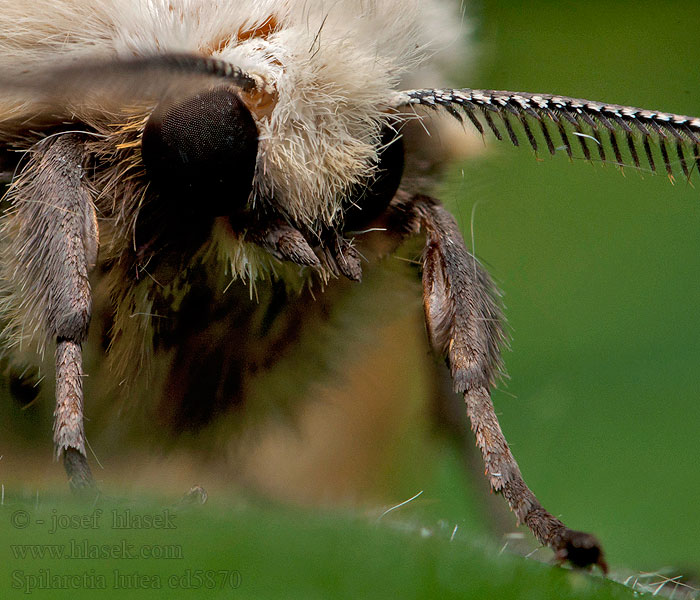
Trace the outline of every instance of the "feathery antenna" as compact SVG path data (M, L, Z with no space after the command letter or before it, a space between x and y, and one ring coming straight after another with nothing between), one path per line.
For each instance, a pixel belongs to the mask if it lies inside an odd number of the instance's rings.
M171 53L124 59L102 59L76 62L39 71L29 71L19 75L0 74L0 89L7 93L17 92L23 94L30 91L41 99L80 98L89 93L114 94L132 99L150 96L163 96L173 89L206 78L223 80L245 91L253 91L258 85L255 78L238 67L222 60L194 54Z
M436 109L442 108L458 120L463 121L460 109L481 134L485 133L484 123L497 139L502 140L504 136L493 116L498 116L511 142L516 146L521 145L512 121L520 125L530 146L537 152L539 148L538 140L531 126L536 124L549 153L554 155L557 149L549 127L555 128L569 158L574 157L569 133L575 136L586 160L592 160L590 144L594 145L601 161L607 161L610 151L615 163L621 167L627 164L617 136L625 136L626 151L635 167L640 168L641 147L652 172L656 173L656 163L650 142L657 144L667 175L673 180L675 167L669 154L668 144L673 145L684 177L689 178L694 164L700 169L700 119L692 117L622 105L610 104L556 95L519 92L464 89L427 89L400 92L392 104L392 108L420 105Z

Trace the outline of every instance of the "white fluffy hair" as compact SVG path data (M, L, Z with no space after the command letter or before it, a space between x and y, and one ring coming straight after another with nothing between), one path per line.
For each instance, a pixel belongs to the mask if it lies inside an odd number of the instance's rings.
M0 0L0 94L0 141L17 148L32 148L41 138L42 120L84 122L96 133L91 146L95 156L109 166L101 172L95 203L100 224L100 260L118 259L133 243L133 230L147 184L140 155L140 135L155 102L129 87L114 97L110 88L88 87L89 94L71 96L69 103L52 105L50 112L27 93L12 97L1 82L49 73L64 65L175 53L197 54L221 59L253 75L264 91L240 95L256 121L260 140L250 201L273 204L274 210L310 233L334 226L341 216L343 203L352 185L366 180L376 168L381 128L390 121L389 102L397 89L441 84L444 70L464 59L464 28L457 0L30 0ZM273 258L270 254L217 222L208 244L191 261L218 262L223 279L246 279L254 289L256 282L280 276L291 286L305 285L310 275ZM8 324L4 334L12 345L32 337L42 350L46 335L40 295L31 282L14 280L24 270L15 262L15 247L2 246L0 314ZM121 295L116 307L115 330L121 332L111 350L117 364L142 364L134 358L149 338L153 284L146 277L127 286L118 281ZM178 298L186 292L186 275L172 285ZM433 147L423 140L420 149L430 154ZM8 223L0 225L7 235Z
M410 74L439 55L463 57L455 48L462 34L458 2L439 0L34 0L27 2L0 0L0 71L6 73L50 70L52 66L87 59L143 56L166 52L193 52L217 57L239 67L263 82L269 95L266 101L243 97L257 121L260 139L252 200L271 202L298 224L314 227L337 220L344 195L350 187L371 175L376 166L380 128L388 122L387 100L400 84L427 85L410 79ZM71 106L73 114L82 115L96 106ZM30 109L26 103L13 109L15 118Z

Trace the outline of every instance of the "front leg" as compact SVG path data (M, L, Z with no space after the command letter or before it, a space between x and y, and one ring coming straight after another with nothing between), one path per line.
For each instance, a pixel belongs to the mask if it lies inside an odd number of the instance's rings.
M9 199L13 204L6 218L3 231L8 241L5 257L11 266L9 276L16 305L14 311L15 326L34 332L43 338L56 341L55 363L56 369L56 406L54 414L54 440L57 459L62 455L71 488L76 491L96 488L86 457L83 417L82 351L81 346L86 337L91 315L91 295L88 273L96 261L98 242L97 219L91 191L83 175L84 145L82 137L72 134L64 134L43 141L36 148L30 161L10 190Z
M424 307L428 332L433 348L446 357L456 392L464 395L468 414L492 489L504 496L520 523L525 523L541 543L553 549L559 562L569 561L576 566L583 567L596 564L606 573L607 567L600 544L593 535L572 530L542 507L525 482L501 429L489 394L501 367L499 348L505 340L497 291L487 273L467 250L458 227L450 213L436 199L418 195L411 197L400 192L391 204L388 222L389 231L406 234L425 232L426 245L422 260L423 272Z

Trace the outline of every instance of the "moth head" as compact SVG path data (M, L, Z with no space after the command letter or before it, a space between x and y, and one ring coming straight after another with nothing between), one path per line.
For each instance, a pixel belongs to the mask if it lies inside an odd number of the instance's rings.
M255 280L275 267L268 256L258 261L256 246L276 259L288 256L258 239L268 224L283 222L300 232L309 247L302 264L311 264L311 254L321 255L331 239L327 235L362 230L383 213L400 186L404 164L403 129L406 117L390 106L392 91L388 76L372 79L344 65L339 70L330 69L331 57L323 64L323 51L316 52L300 74L284 56L275 56L255 62L250 71L245 71L235 63L196 54L156 54L134 59L101 60L71 64L16 81L13 85L24 92L34 92L51 110L60 106L71 112L73 122L85 126L95 188L101 191L95 202L101 216L116 216L110 237L111 256L127 255L134 248L136 265L141 265L167 247L186 260L211 247L223 260L231 274Z
M279 212L278 217L292 221L298 211L288 204L298 190L289 189L296 185L295 170L300 168L294 155L288 157L288 185L283 188L267 181L270 169L266 154L280 155L275 144L286 142L268 138L261 144L261 129L269 128L270 113L259 111L249 92L232 85L220 85L193 93L165 98L157 104L146 120L141 139L141 155L151 192L140 217L141 221L167 220L169 215L181 219L210 219L227 216L234 230L244 228L249 222L260 218L259 213ZM370 156L360 168L364 175L359 177L349 172L346 187L335 187L338 207L333 220L324 222L320 215L310 217L309 222L317 221L323 226L341 230L357 230L366 226L385 210L400 185L404 164L404 147L398 120L385 120L377 133L369 131L366 139L375 138ZM347 139L325 139L325 144L340 153ZM320 189L332 186L320 172L318 185ZM297 141L300 147L309 139L301 135Z
M86 45L87 32L68 38L46 62L32 49L18 55L18 68L0 74L2 92L18 98L11 111L22 149L63 128L85 133L90 176L102 230L101 257L128 263L135 249L137 269L165 245L192 258L199 248L233 266L227 272L253 279L271 269L245 271L255 248L246 247L252 226L278 219L299 230L317 255L326 243L324 234L362 230L385 209L401 183L404 159L403 118L390 104L394 94L419 65L434 56L435 46L448 46L462 33L458 23L438 45L424 26L434 10L428 3L396 1L366 4L310 2L232 3L214 3L206 10L197 3L164 2L138 3L108 11L104 2L89 9L95 13L84 26L100 44ZM81 22L83 4L61 3L59 7L47 6L46 29L38 38L61 39L60 34ZM195 228L198 241L176 247ZM34 114L50 121L34 121Z

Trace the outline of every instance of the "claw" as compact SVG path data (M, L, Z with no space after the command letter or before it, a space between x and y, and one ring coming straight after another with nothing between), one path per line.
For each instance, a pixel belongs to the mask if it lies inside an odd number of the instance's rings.
M602 548L596 537L588 533L567 529L562 537L560 544L555 553L556 560L561 564L567 561L577 568L587 568L597 564L602 572L607 576L608 568Z

